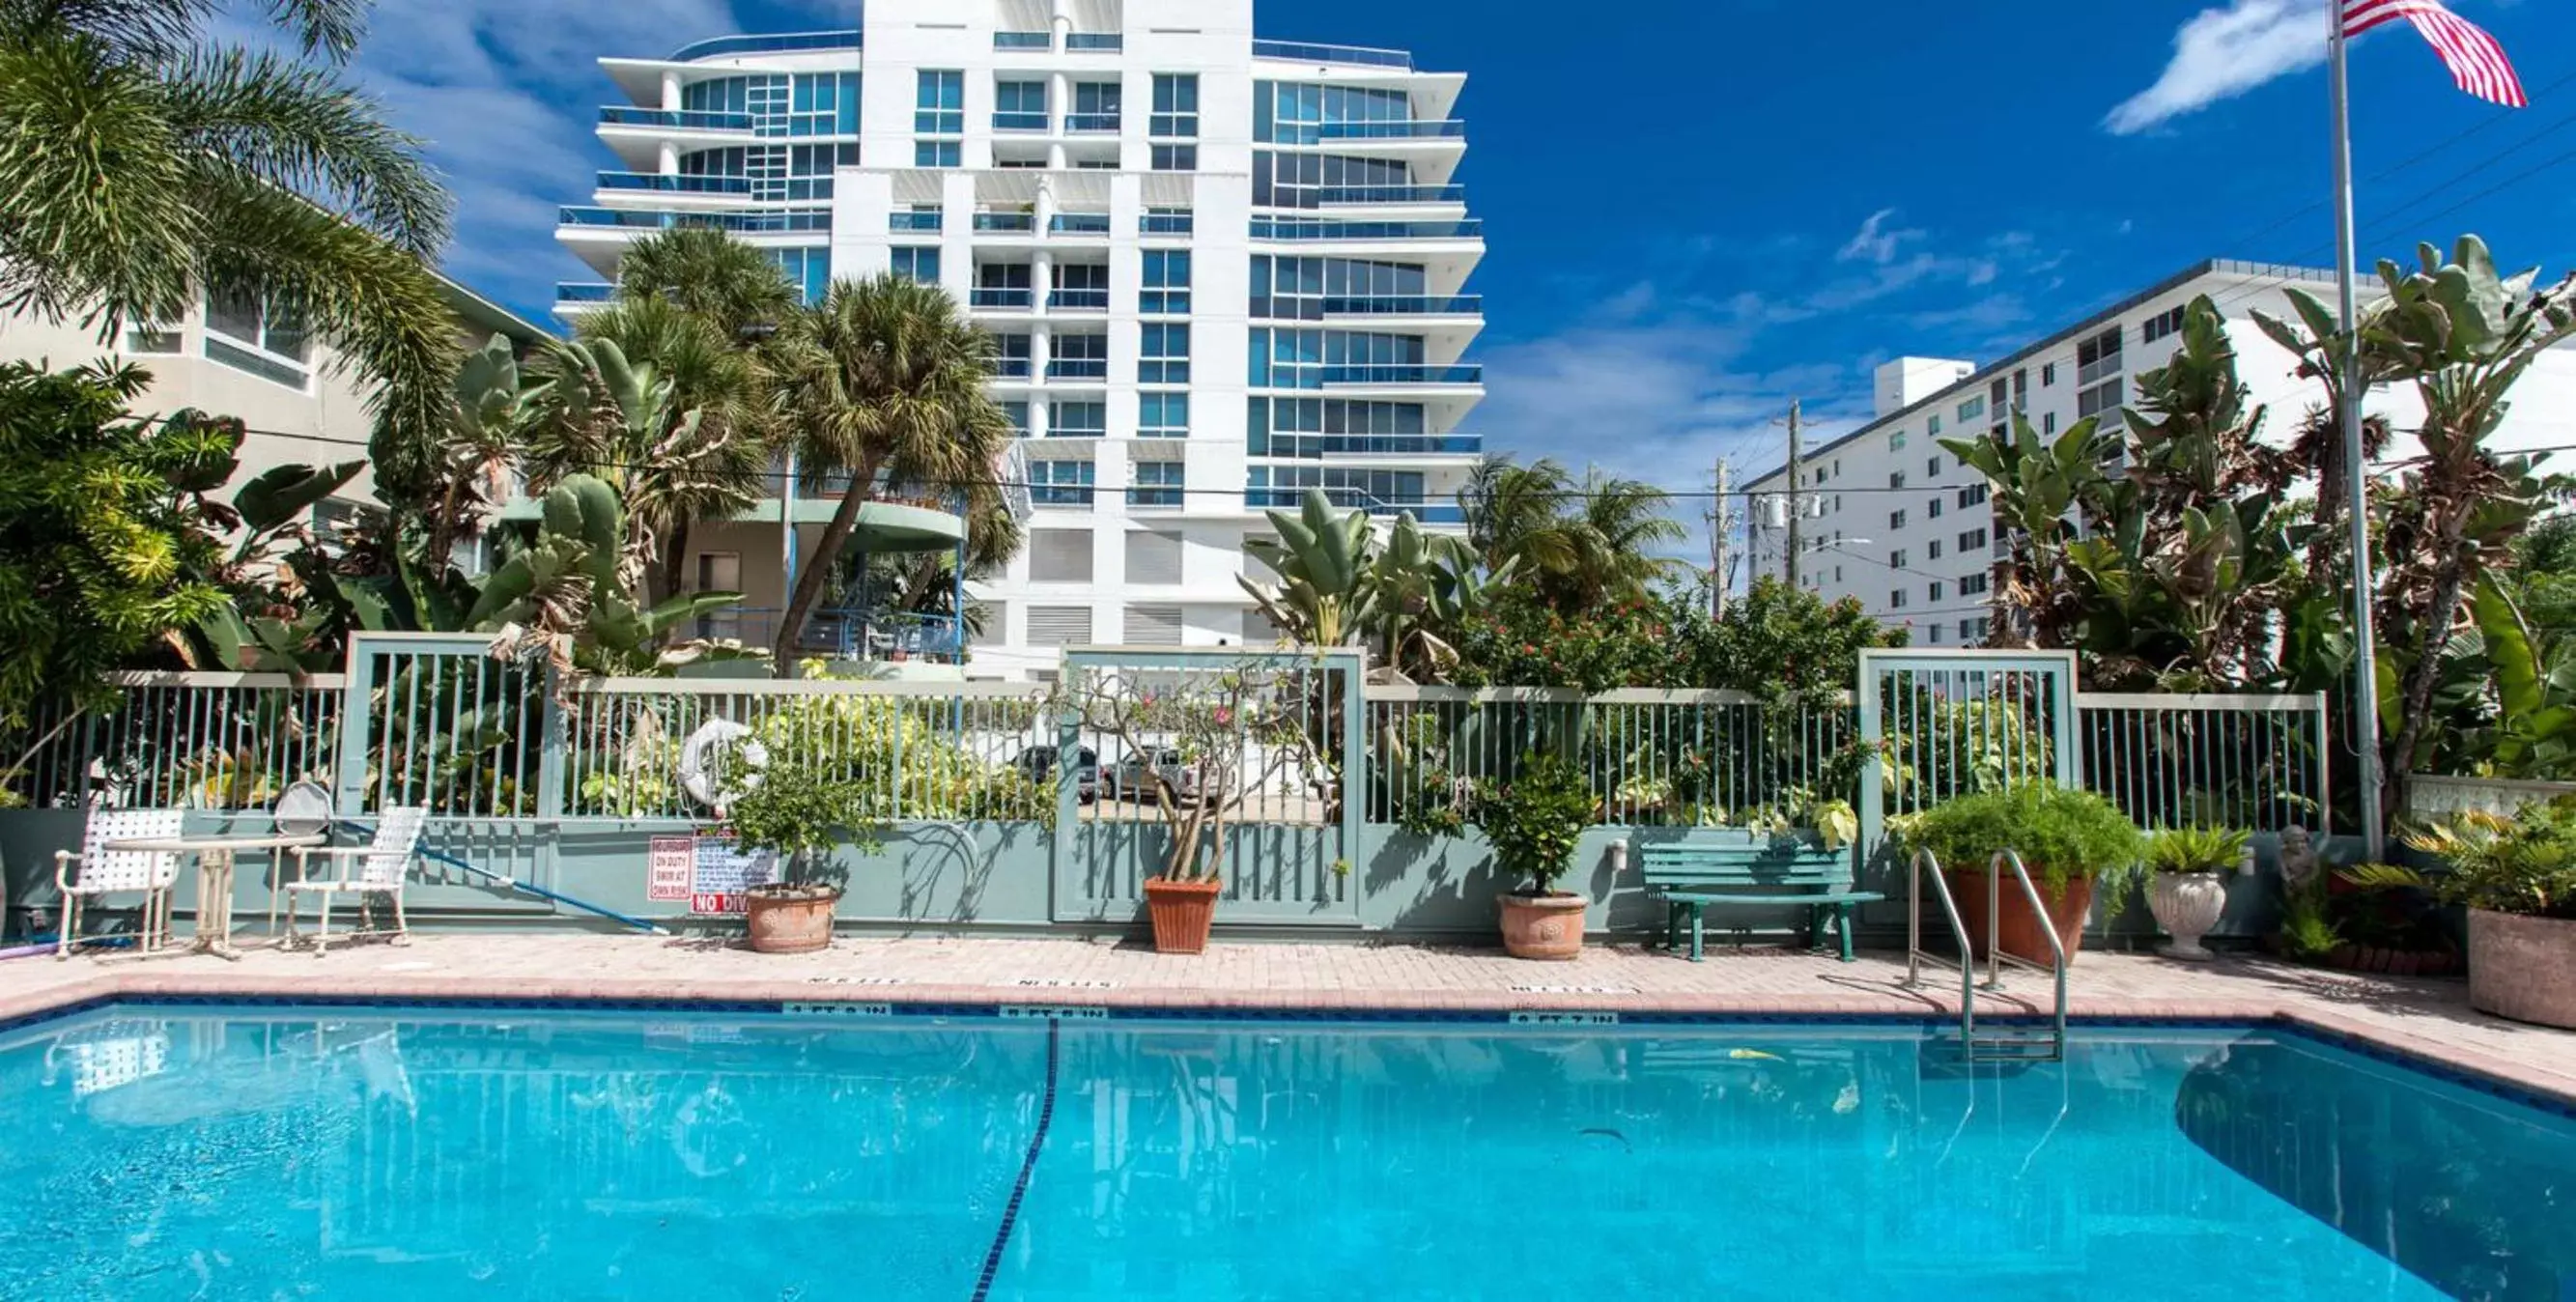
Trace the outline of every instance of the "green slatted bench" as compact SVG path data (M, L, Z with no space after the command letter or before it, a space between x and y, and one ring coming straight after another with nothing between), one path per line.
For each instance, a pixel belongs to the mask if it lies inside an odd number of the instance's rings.
M1712 905L1802 905L1808 907L1810 945L1821 947L1828 918L1838 935L1842 961L1853 962L1852 919L1856 905L1885 899L1883 893L1854 890L1852 850L1831 851L1799 845L1756 844L1650 844L1642 847L1643 880L1668 904L1668 944L1678 949L1686 915L1691 962L1703 960L1703 912Z

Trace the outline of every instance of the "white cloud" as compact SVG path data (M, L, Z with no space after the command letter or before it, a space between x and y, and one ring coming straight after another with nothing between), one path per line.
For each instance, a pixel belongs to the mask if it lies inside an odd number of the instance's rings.
M2174 35L2174 56L2152 85L2115 107L2104 120L2105 129L2116 135L2134 134L2323 62L2328 50L2323 0L2231 0L2226 7L2203 10L2185 22Z
M1898 215L1895 208L1884 208L1869 215L1855 234L1837 253L1837 261L1864 261L1883 265L1895 261L1904 242L1922 238L1927 234L1924 230L1907 228L1889 229L1888 223Z

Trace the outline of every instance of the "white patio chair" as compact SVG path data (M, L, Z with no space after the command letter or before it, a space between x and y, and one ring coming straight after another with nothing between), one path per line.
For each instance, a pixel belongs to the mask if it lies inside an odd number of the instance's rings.
M57 959L68 958L76 945L81 905L111 893L140 892L143 898L137 938L141 952L152 952L165 938L170 924L170 896L180 857L175 852L108 850L108 841L175 838L182 833L183 811L175 809L93 809L88 815L81 852L56 851L56 880L63 907L57 945Z
M297 878L284 884L287 905L286 943L289 948L301 942L297 921L300 897L310 894L319 898L319 925L313 941L317 955L327 952L329 915L335 897L345 895L368 896L389 896L395 924L391 934L395 944L407 943L408 932L401 893L411 864L418 856L428 813L425 806L387 809L380 815L372 842L365 846L296 847ZM310 858L322 856L337 864L337 876L315 880L310 873Z

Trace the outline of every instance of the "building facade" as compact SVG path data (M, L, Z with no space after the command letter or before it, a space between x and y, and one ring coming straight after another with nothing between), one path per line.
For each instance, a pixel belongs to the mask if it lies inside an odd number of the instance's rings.
M1901 356L1876 368L1871 419L1803 454L1798 480L1801 586L1830 600L1851 597L1886 625L1910 628L1916 646L1971 645L1991 630L1991 567L2010 550L1994 518L1987 481L1947 452L1939 441L2004 429L2018 410L2045 436L2090 415L2116 424L2140 374L2165 364L2179 347L2184 309L2205 294L2221 311L2252 406L2265 407L2264 441L2285 445L2309 409L2322 403L2317 381L2297 375L2297 360L2256 327L2252 311L2295 320L2285 292L2293 286L2331 302L2334 273L2308 268L2212 260L2199 264L1992 363ZM2555 349L2525 376L2494 446L2511 451L2576 446L2576 349ZM1750 482L1749 554L1755 574L1784 575L1788 556L1788 473L1784 465ZM2385 415L2400 434L2382 461L2398 462L2418 451L2405 432L2421 422L2421 408L2409 386L2390 386L2373 393L2368 410Z
M871 0L865 30L704 40L664 58L600 61L634 106L602 109L598 134L620 163L599 175L592 204L562 209L559 239L602 277L558 288L562 315L607 299L623 248L645 233L683 223L716 224L769 251L811 299L831 281L892 271L945 286L995 340L1001 368L993 391L1023 436L1008 476L1028 484L1028 545L1003 573L971 576L975 674L1045 672L1064 646L1262 644L1275 636L1239 585L1245 538L1269 532L1261 513L1319 487L1343 505L1455 525L1455 495L1481 448L1460 426L1483 392L1479 367L1460 360L1482 326L1480 300L1463 292L1484 245L1454 177L1466 144L1453 110L1464 76L1420 71L1404 52L1257 40L1248 0ZM707 536L701 572L734 581L754 607L779 606L795 555L775 525Z

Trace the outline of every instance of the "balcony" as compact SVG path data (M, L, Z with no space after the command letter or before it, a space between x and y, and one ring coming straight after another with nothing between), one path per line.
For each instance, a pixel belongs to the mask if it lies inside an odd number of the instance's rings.
M939 211L905 211L889 213L888 227L891 232L940 232L944 227L944 214Z
M1120 113L1069 113L1066 118L1066 132L1073 134L1116 134L1122 129L1122 118Z
M1050 293L1047 306L1052 310L1071 310L1104 311L1109 307L1109 291L1104 288L1095 289L1083 288L1059 288Z
M705 39L682 47L668 58L672 62L687 62L726 55L863 48L863 33L857 29L761 35L746 34Z
M1067 34L1065 48L1068 53L1081 52L1123 52L1123 33L1089 33L1075 32Z
M1481 364L1436 365L1403 364L1325 366L1320 368L1322 386L1431 385L1481 385Z
M1252 43L1253 58L1273 59L1304 63L1345 64L1396 68L1411 71L1414 66L1411 53L1399 50L1255 39Z
M1445 297L1401 296L1379 296L1328 298L1320 300L1322 315L1327 318L1344 316L1481 316L1481 295Z
M1400 222L1367 222L1308 219L1254 218L1250 224L1250 238L1257 240L1288 241L1369 241L1425 239L1481 239L1481 220Z
M808 655L837 659L901 660L905 659L954 660L964 646L955 616L869 608L818 609L810 613L796 646ZM768 607L734 606L700 616L697 633L702 638L735 640L752 647L772 647L783 610Z
M746 112L656 109L625 106L603 106L599 111L599 123L604 126L632 126L687 130L721 131L750 133L756 128L754 116Z
M619 171L601 171L596 175L597 187L603 190L738 196L749 196L753 190L753 180L745 176L674 174Z
M1046 112L998 111L992 115L992 127L995 132L1045 133L1049 128L1049 118Z
M993 45L994 50L1029 51L1051 51L1053 44L1051 31L998 31L994 34Z
M994 366L994 373L997 378L1026 380L1032 376L1032 360L1025 356L997 357Z
M1149 212L1139 218L1139 229L1141 234L1188 234L1194 232L1194 214L1187 212Z
M693 227L718 229L740 233L829 232L831 220L830 209L816 209L746 212L732 211L702 211L637 210L597 207L567 206L559 209L559 225L570 227L654 230Z
M1409 513L1419 522L1427 524L1465 524L1464 509L1454 502L1435 500L1387 501L1360 489L1324 487L1319 489L1336 508L1363 510L1371 515L1389 517ZM1309 489L1305 487L1248 488L1245 494L1246 506L1254 510L1278 509L1292 511L1298 509Z
M1050 234L1099 235L1104 236L1110 234L1111 222L1110 215L1106 213L1057 213L1050 220L1048 228Z
M1310 460L1346 456L1420 457L1437 456L1477 456L1483 452L1482 436L1462 434L1291 434L1273 433L1267 436L1266 450L1255 450L1251 455L1277 458Z
M616 288L613 284L601 282L558 282L555 288L554 300L558 305L569 304L594 304L614 301Z
M1411 204L1464 203L1465 186L1458 184L1442 185L1402 185L1321 187L1314 191L1314 202L1321 205Z
M1028 310L1034 307L1034 292L1027 287L977 287L970 290L970 307L982 309Z
M1033 233L1035 229L1035 217L1033 213L1023 212L976 212L973 217L973 231L990 233Z
M1056 358L1049 361L1046 372L1047 378L1051 380L1106 380L1108 373L1108 361L1104 358Z
M1353 121L1320 123L1311 128L1316 139L1326 141L1464 138L1465 130L1464 120L1446 119L1422 121Z

